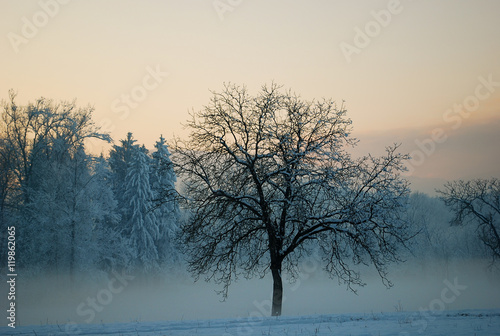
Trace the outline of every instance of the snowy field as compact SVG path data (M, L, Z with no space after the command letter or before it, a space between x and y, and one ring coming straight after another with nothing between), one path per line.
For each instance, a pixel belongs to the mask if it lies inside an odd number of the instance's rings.
M402 312L371 314L343 314L272 318L226 319L183 321L119 323L114 324L58 325L30 326L18 327L14 329L4 327L0 329L0 335L121 335L125 336L180 335L216 335L220 336L253 335L274 335L278 336L307 335L436 335L500 335L500 309L492 310L472 310L433 312Z

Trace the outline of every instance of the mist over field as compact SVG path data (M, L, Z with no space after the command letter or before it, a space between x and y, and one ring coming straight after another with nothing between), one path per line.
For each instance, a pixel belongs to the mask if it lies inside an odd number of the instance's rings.
M168 276L161 280L149 280L136 277L131 280L134 274L124 273L127 278L112 282L111 287L116 293L110 291L110 281L80 283L70 288L63 277L34 278L27 281L19 279L17 304L19 326L28 325L78 323L76 324L142 321L183 320L259 317L270 315L272 280L268 275L264 279L240 280L231 285L227 300L221 303L222 297L214 292L221 287L201 280L195 283L189 275ZM414 261L392 267L390 277L395 286L387 290L372 269L365 269L362 275L367 285L358 289L358 295L346 290L345 285L339 285L336 279L331 280L314 261L305 263L302 271L295 284L285 283L284 292L283 315L302 315L344 313L386 313L398 311L440 310L483 309L497 308L500 301L500 271L488 267L488 260L443 260L421 263ZM110 279L116 278L116 274L111 274ZM128 283L122 286L121 281Z

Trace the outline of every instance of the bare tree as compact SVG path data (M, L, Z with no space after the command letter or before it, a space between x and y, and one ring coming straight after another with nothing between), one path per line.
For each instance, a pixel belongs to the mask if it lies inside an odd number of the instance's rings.
M452 224L472 224L477 226L477 231L481 240L492 254L493 262L500 257L500 180L496 178L489 179L478 179L470 181L466 181L460 180L446 183L443 190L438 190L446 205L451 208L455 216L452 221Z
M19 199L18 203L29 202L29 194L28 190L37 168L37 164L47 158L47 151L55 142L64 142L72 150L72 154L83 145L86 139L99 139L111 142L110 136L99 132L99 129L92 120L93 107L78 108L75 101L55 103L51 100L41 98L25 106L20 106L15 102L16 94L13 90L9 90L9 101L1 103L2 113L0 124L0 138L2 142L2 152L7 149L14 157L9 167L15 179L14 183L18 189L18 193L23 194L23 199Z
M10 89L8 101L1 102L0 135L0 181L1 203L0 211L1 225L5 226L7 219L19 215L23 219L18 230L20 245L25 247L20 250L23 256L21 265L37 266L44 267L39 260L43 258L49 262L46 253L40 253L40 241L47 244L46 251L51 251L50 256L54 255L56 260L63 249L57 242L57 237L62 234L61 225L68 229L69 234L60 240L69 244L69 269L72 277L74 272L77 241L76 234L80 222L77 218L81 197L86 188L91 185L91 177L88 173L90 158L84 153L84 144L87 139L98 139L110 141L109 135L102 133L92 120L93 107L78 108L75 102L67 102L55 103L51 100L41 98L26 105L17 105L16 100L16 93ZM48 195L59 195L52 199ZM42 226L43 221L47 223L47 227ZM50 234L50 239L42 239ZM50 263L56 267L58 263Z
M332 100L306 101L289 92L281 93L278 85L264 86L257 96L251 97L243 86L226 85L221 93L214 92L210 104L201 111L192 115L192 120L188 123L191 133L188 141L177 140L174 150L174 162L183 187L187 207L192 211L189 219L182 227L181 242L189 256L190 270L197 276L206 275L206 279L223 285L222 295L226 296L229 284L239 275L263 277L270 270L273 280L272 316L281 315L283 290L282 269L296 277L299 259L319 247L327 273L349 285L362 285L359 272L354 269L353 264L373 264L387 286L391 285L386 276L386 263L398 260L397 247L409 238L405 224L399 217L399 210L403 207L409 190L407 182L399 177L408 156L396 153L397 146L387 148L387 155L379 158L368 156L354 160L344 148L355 144L356 140L350 137L351 123L343 106L338 107Z

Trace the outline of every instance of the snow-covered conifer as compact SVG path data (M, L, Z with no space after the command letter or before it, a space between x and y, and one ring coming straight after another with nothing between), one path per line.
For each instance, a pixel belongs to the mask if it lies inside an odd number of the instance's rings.
M130 236L131 244L135 251L136 255L136 260L139 267L143 267L146 272L158 267L158 254L155 242L159 236L158 222L155 214L152 210L153 193L150 186L150 158L140 149L135 152L125 178L125 188L124 199L128 202L127 223L125 223L130 231Z
M155 143L155 150L152 154L151 177L151 186L156 207L155 212L158 220L159 228L159 235L156 243L161 263L168 267L178 263L179 259L179 255L174 245L174 238L178 229L179 209L176 199L176 192L175 187L176 177L170 157L170 153L164 138L160 135L160 139Z

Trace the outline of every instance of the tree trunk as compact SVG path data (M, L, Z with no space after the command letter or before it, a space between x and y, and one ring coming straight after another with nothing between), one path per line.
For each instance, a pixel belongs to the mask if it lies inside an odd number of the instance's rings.
M70 280L71 286L74 282L75 260L76 257L75 254L76 245L75 247L76 242L75 235L76 225L75 220L71 220L71 233L70 237L71 241L70 250L70 259L69 270Z
M272 308L271 315L274 316L280 316L282 312L283 285L282 282L281 271L281 267L276 267L278 268L272 268L271 270L273 278L273 289Z

